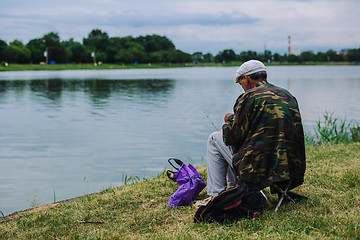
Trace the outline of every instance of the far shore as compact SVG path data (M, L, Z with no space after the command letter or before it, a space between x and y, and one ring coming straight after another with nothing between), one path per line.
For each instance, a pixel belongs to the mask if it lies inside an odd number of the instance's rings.
M232 62L230 63L185 63L173 64L169 63L159 64L117 64L105 63L96 65L92 64L28 64L7 64L6 66L2 65L0 67L0 71L28 71L51 70L93 70L116 69L133 69L156 68L166 68L189 67L228 67L237 66L241 65L241 62ZM344 62L315 62L299 63L277 62L273 62L271 63L266 63L267 66L302 66L325 65L331 66L350 65L360 65L360 63Z

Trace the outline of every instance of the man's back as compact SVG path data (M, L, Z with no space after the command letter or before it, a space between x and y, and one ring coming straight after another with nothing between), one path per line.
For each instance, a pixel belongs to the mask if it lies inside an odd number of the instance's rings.
M225 144L233 146L234 153L233 158L233 165L237 173L237 180L247 182L249 186L255 189L261 189L270 185L274 182L279 181L287 180L291 178L295 180L295 185L300 185L303 181L305 169L305 157L304 136L300 113L296 99L286 90L263 81L259 83L256 87L249 90L238 98L234 107L235 116L228 121L223 127L223 135Z

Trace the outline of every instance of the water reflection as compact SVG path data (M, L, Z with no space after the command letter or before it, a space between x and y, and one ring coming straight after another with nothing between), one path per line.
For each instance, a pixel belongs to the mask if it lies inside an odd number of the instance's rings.
M48 190L55 189L59 200L84 194L81 184L84 177L88 178L91 191L96 191L110 184L121 185L120 178L123 173L149 177L162 170L164 164L154 166L150 159L157 159L170 153L163 153L162 148L166 144L167 138L159 137L154 133L162 130L157 127L168 110L166 105L173 97L175 89L176 81L171 79L126 79L122 80L110 79L67 79L54 78L50 79L14 80L0 80L0 130L0 163L2 171L7 173L0 177L0 210L6 214L28 207L27 198L36 188L45 204L49 202Z
M34 95L43 97L48 100L53 104L60 104L62 96L64 92L82 92L86 93L94 104L100 104L115 94L118 95L145 98L151 98L156 101L157 98L162 100L167 98L167 97L175 87L175 81L170 79L148 79L126 80L110 80L98 79L82 80L47 79L45 80L24 80L0 81L0 97L4 99L9 92L24 93L29 89Z

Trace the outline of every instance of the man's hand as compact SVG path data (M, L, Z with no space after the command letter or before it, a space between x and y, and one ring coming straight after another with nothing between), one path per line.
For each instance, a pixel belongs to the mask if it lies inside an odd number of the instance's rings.
M226 113L224 117L224 122L226 123L228 120L229 116L234 115L231 113Z

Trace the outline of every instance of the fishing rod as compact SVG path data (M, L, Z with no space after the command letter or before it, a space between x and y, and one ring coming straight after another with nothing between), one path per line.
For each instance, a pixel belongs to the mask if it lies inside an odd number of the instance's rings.
M219 131L213 122L205 111L203 111L203 112L207 118L209 120L216 130L217 131Z

